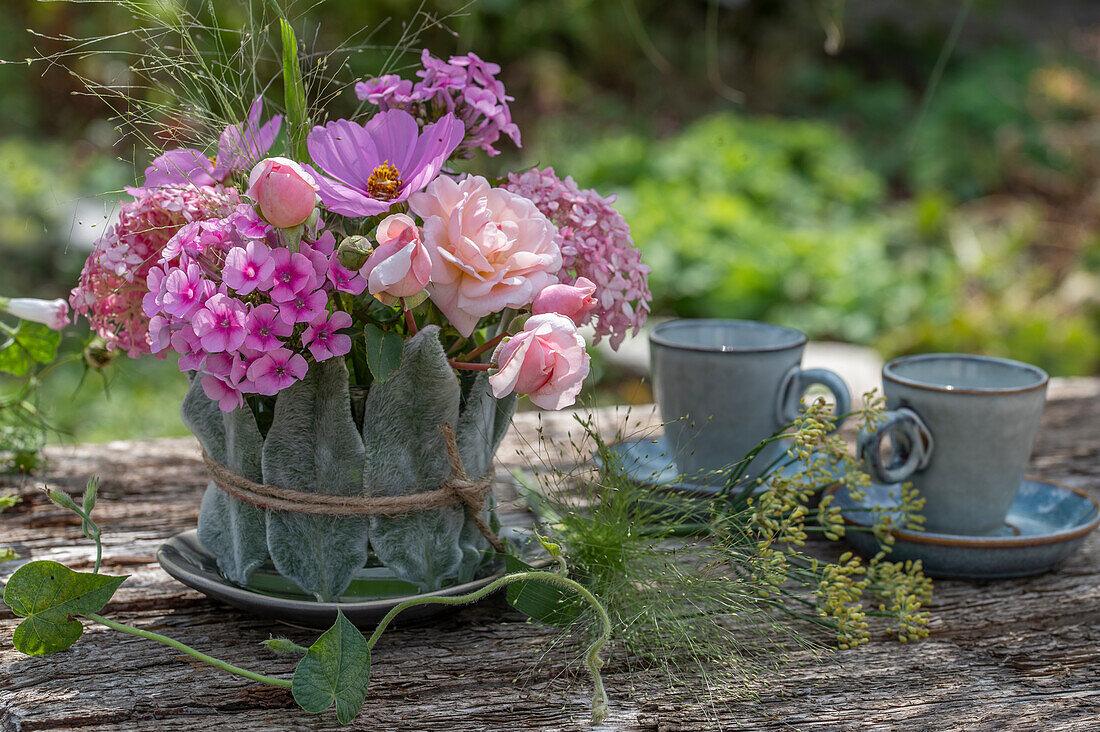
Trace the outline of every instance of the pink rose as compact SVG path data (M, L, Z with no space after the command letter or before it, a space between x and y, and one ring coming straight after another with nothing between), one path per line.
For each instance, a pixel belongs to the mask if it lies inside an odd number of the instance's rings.
M532 312L536 315L550 313L556 313L569 318L579 326L586 320L587 314L597 306L598 302L593 296L596 290L596 284L584 277L580 277L574 284L554 284L543 289L535 298L532 304Z
M295 162L286 158L275 157L264 159L253 168L250 174L247 195L257 203L264 219L273 226L281 228L292 228L304 223L312 214L317 203L318 186L314 178Z
M384 219L377 227L376 236L378 246L369 256L360 273L367 278L369 292L388 304L392 304L397 298L413 296L421 292L428 283L433 263L422 240L420 230L409 216L402 214L393 214Z
M424 220L423 235L432 263L431 277L427 289L432 300L463 336L471 335L481 317L506 309L527 307L542 289L555 282L562 260L554 226L528 199L500 188L493 188L484 177L470 176L458 182L446 176L439 176L423 191L409 196L410 209Z
M492 360L499 370L488 378L495 397L500 398L511 393L527 394L533 404L546 409L561 409L573 404L589 371L589 357L585 349L585 343L571 319L553 313L532 316L527 322L523 331L501 343L496 349Z

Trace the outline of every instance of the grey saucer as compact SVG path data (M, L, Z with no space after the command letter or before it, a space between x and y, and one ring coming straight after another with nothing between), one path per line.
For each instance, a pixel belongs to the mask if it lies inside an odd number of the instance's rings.
M398 603L414 596L452 597L476 591L505 574L502 563L488 567L477 580L421 595L415 585L397 579L383 567L367 567L359 572L339 602L319 602L312 599L269 566L259 568L254 574L247 588L232 583L219 572L215 558L199 541L196 530L189 530L172 537L159 548L156 559L167 573L182 583L210 597L251 613L297 626L326 630L336 621L338 607L358 628L371 628ZM501 533L520 547L525 561L536 567L547 566L550 562L526 530L505 528ZM428 604L411 607L398 616L404 622L422 620L454 611L456 606Z
M725 476L721 473L702 473L686 476L681 473L664 436L624 440L610 446L611 452L620 460L623 469L631 481L666 492L704 499L712 499L725 489ZM768 455L763 455L755 460L752 467L759 466L761 470L778 458L777 467L782 473L792 473L800 468L799 461L782 454L786 447L786 443L773 443L776 448ZM597 454L596 459L599 464L600 459Z
M894 531L895 545L889 556L892 561L921 560L926 574L933 577L975 579L992 579L1018 577L1038 574L1054 569L1079 547L1086 536L1100 524L1100 507L1094 499L1078 490L1031 478L1025 478L1009 511L1004 529L997 536L969 536L932 533L899 529ZM870 525L871 519L869 509L874 506L896 507L898 503L896 486L875 484L865 491L865 498L861 501L854 500L842 486L830 488L847 524L854 527ZM869 556L878 552L878 544L871 533L847 530L846 540L861 553Z

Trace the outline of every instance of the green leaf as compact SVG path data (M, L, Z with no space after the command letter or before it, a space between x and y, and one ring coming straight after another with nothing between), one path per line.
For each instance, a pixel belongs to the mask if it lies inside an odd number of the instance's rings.
M7 339L0 347L0 370L19 376L25 375L35 363L48 363L55 360L62 333L53 330L44 325L27 321L20 321L18 328L13 332L7 333Z
M364 329L365 344L368 364L376 382L385 382L400 366L403 347L403 338L396 333L384 331L372 324L367 324Z
M2 563L16 559L20 557L13 549L6 547L0 547L0 563Z
M13 495L0 495L0 512L22 501L20 497Z
M289 134L296 158L301 161L309 159L304 143L308 125L306 103L305 89L299 61L296 37L293 28L285 18L280 18L280 28L282 47L284 98L289 128Z
M369 681L370 652L363 634L339 611L335 624L318 638L297 666L292 682L292 694L301 708L310 713L322 713L335 702L338 722L348 724L355 718L365 701Z
M128 577L75 572L54 561L36 561L19 568L9 579L5 588L3 599L16 615L26 618L16 629L13 636L13 643L16 649L27 655L45 655L63 650L73 644L82 634L82 624L73 615L98 612L111 598L118 587Z
M509 604L522 613L536 620L555 627L568 627L577 620L583 608L583 602L576 594L546 582L536 581L519 581L507 586L506 597ZM511 573L530 571L535 569L514 555L505 555L506 570Z

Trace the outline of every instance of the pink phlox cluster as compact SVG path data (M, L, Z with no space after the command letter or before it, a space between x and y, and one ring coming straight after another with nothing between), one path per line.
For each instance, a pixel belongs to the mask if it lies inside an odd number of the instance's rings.
M560 180L550 167L543 170L531 169L521 174L511 173L504 188L530 199L557 227L563 264L558 278L566 284L583 277L595 283L597 304L588 317L595 319L596 343L603 337L609 337L612 348L617 349L630 330L637 334L648 316L650 295L648 284L649 267L641 262L641 253L635 246L625 219L613 207L614 197L601 197L595 190L581 190L570 176Z
M438 118L449 112L464 123L466 133L455 157L471 157L474 150L479 148L494 156L500 153L492 146L504 133L520 148L521 142L519 129L512 120L509 104L514 98L506 94L503 83L495 77L501 70L499 65L483 60L473 53L452 57L447 61L433 57L425 48L421 57L422 68L416 72L421 79L414 83L392 74L356 84L356 93L359 98L376 105L382 110L403 109L425 121Z
M307 351L316 362L347 354L351 347L351 338L337 331L351 326L351 316L339 311L330 315L328 310L331 292L362 292L366 285L365 277L340 266L336 256L334 235L327 230L312 240L302 240L296 253L282 246L279 231L260 220L251 206L239 205L223 217L188 223L164 246L161 257L146 278L147 293L143 299L143 311L150 319L151 350L176 352L180 370L197 372L203 391L226 412L241 407L247 394L273 395L304 377L308 369Z
M164 248L182 226L212 217L223 216L239 202L236 189L217 186L188 186L176 188L127 188L132 200L122 203L118 221L111 225L97 241L83 268L78 284L72 291L69 300L74 312L87 318L96 334L103 338L108 349L120 349L135 358L151 352L152 343L149 328L149 316L142 307L147 292L146 280L160 259Z

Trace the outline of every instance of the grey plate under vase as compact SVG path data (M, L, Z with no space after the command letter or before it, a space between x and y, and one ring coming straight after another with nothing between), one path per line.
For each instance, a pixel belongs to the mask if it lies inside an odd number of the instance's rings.
M1078 490L1029 477L1024 479L1006 518L1006 526L999 536L964 536L905 530L894 530L895 544L889 558L893 561L921 560L925 573L931 577L963 579L1001 579L1041 574L1057 567L1078 548L1088 534L1100 524L1100 507L1094 499ZM830 488L845 520L850 525L865 526L869 524L867 513L872 506L893 507L898 505L896 486L876 484L865 490L865 498L861 501L854 500L842 486ZM863 555L874 555L878 550L877 540L868 532L847 531L845 539Z
M198 541L197 530L192 529L173 536L158 549L157 559L163 569L175 579L209 597L250 613L296 626L326 630L336 621L338 607L353 624L362 629L373 627L395 606L406 599L423 596L448 597L466 594L482 588L505 574L503 567L473 581L448 587L429 593L419 593L415 586L385 575L386 569L367 567L354 579L340 602L319 602L307 598L290 582L269 568L258 568L249 584L256 588L245 588L230 582L218 570L215 556ZM536 551L526 530L506 528L502 533L522 547L525 561L536 567L547 567L551 561ZM455 611L456 605L427 604L411 607L398 616L403 622L420 621Z

